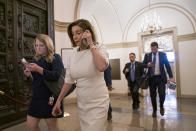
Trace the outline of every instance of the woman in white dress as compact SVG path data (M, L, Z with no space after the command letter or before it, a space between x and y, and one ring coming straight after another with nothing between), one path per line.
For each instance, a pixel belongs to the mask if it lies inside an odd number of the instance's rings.
M78 46L78 50L74 52L74 54L70 62L70 68L66 70L66 74L65 83L58 98L55 106L54 106L52 114L55 116L61 112L60 107L60 102L71 87L75 80L77 83L77 104L78 104L80 124L82 131L103 131L105 122L107 118L107 114L109 102L109 97L107 88L104 79L104 71L108 65L108 56L106 51L103 45L97 43L96 40L94 31L92 26L89 21L82 19L78 19L80 20L75 21L68 26L68 34L72 43L73 48L74 47Z

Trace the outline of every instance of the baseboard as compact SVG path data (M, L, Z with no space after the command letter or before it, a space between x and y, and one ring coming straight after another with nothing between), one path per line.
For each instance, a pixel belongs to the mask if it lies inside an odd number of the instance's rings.
M196 95L182 95L178 98L187 98L196 99Z

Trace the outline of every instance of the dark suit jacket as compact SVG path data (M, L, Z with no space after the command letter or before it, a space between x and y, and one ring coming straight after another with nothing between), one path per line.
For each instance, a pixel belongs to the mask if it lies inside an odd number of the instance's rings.
M143 75L144 69L143 63L136 61L135 62L135 81L137 81L142 78L140 77ZM131 71L130 68L131 62L130 62L126 64L123 70L123 72L128 82L128 86L132 85L129 83L131 83L131 79L130 72ZM130 69L129 70L129 72L125 72L126 68Z
M104 79L106 83L106 86L111 86L112 84L112 79L111 72L111 68L110 63L109 65L105 71L104 72Z
M165 53L163 52L158 52L159 54L159 62L160 72L161 78L164 83L167 83L167 79L166 74L164 67L165 65L168 74L169 76L169 78L173 78L173 76L169 62ZM145 56L143 62L146 67L147 67L148 62L152 62L152 51L151 53L145 54ZM151 66L148 71L148 75L150 76L151 68Z

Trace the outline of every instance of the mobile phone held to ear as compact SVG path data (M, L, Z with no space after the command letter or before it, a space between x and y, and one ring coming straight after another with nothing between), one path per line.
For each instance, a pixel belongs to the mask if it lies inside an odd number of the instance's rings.
M85 38L82 39L82 43L86 48L88 46L87 39Z

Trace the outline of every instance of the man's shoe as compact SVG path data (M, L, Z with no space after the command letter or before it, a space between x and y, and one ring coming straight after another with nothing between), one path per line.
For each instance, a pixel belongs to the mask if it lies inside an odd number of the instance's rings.
M112 115L113 114L109 113L108 114L107 120L110 121L112 120Z
M157 117L157 115L156 111L153 111L152 116L153 118Z
M164 115L164 108L162 108L164 107L160 108L160 113L163 117Z

